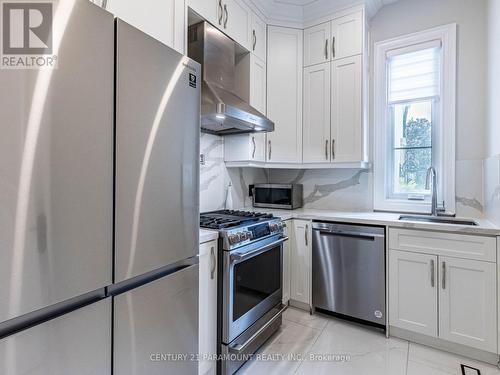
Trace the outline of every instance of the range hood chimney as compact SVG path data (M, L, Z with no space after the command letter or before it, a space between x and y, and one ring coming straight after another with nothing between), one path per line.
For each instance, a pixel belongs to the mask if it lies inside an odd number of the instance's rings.
M202 131L219 135L258 132L267 132L274 131L274 123L267 118L235 93L235 57L236 47L235 42L207 22L202 22L189 27L188 34L188 56L202 65L201 108L201 125Z

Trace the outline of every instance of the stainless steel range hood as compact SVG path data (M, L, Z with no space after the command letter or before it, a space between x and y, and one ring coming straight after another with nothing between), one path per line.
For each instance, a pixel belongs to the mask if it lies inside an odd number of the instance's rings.
M202 131L220 135L256 132L267 132L274 131L274 123L267 118L235 93L235 63L236 47L235 42L207 22L202 22L195 25L190 26L188 32L188 56L202 65L202 74L201 125Z

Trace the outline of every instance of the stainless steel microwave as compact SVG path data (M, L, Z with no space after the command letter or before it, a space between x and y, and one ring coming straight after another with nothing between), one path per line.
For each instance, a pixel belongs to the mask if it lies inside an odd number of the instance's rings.
M302 207L303 203L303 185L299 184L255 184L253 191L253 207L282 209L294 209Z

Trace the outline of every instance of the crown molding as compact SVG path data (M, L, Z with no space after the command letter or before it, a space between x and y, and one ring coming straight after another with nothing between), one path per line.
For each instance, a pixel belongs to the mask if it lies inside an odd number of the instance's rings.
M325 19L336 13L341 12L349 8L365 6L367 17L371 19L383 6L399 1L397 0L311 0L307 1L279 0L249 0L249 2L263 14L267 20L267 23L273 25L303 28L316 23L320 20Z

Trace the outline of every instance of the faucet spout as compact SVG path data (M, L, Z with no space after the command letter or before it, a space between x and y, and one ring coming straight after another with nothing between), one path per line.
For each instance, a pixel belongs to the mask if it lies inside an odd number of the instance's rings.
M426 188L427 190L431 189L431 183L432 185L431 206L431 215L433 216L437 216L437 174L435 168L431 166L431 167L428 168L426 178Z

